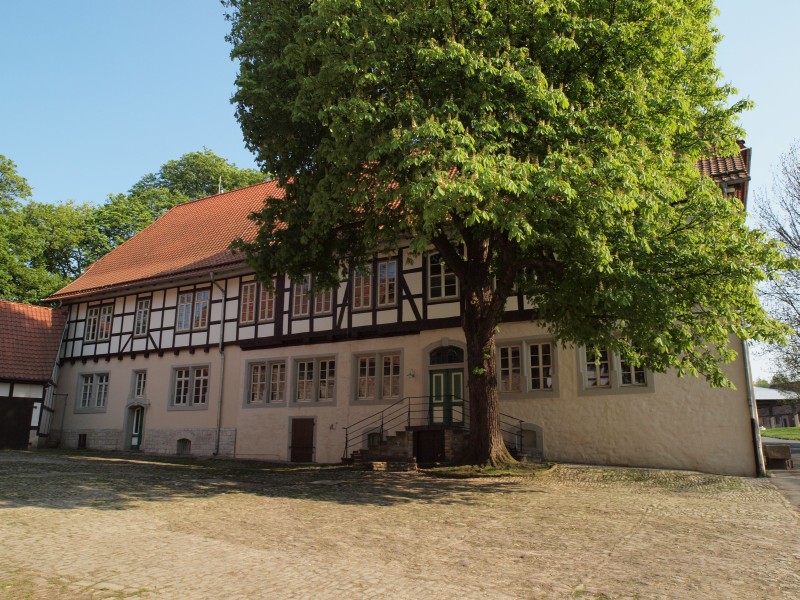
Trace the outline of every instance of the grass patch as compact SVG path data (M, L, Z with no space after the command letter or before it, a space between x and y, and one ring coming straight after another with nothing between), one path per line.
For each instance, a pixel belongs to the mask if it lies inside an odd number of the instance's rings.
M520 463L513 466L500 468L479 466L477 465L464 465L444 466L428 468L418 470L423 474L435 477L444 478L463 479L485 477L532 477L537 473L547 470L552 466L548 463Z
M800 440L800 427L785 427L783 428L777 428L762 430L761 435L766 437L779 439L794 440Z

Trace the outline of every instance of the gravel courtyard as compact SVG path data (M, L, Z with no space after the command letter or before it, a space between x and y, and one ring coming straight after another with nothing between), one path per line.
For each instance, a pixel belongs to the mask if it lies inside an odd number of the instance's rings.
M0 598L243 598L800 598L800 515L768 481L664 471L562 466L527 477L445 480L414 473L370 473L340 468L295 469L230 461L171 460L140 455L50 452L0 452Z

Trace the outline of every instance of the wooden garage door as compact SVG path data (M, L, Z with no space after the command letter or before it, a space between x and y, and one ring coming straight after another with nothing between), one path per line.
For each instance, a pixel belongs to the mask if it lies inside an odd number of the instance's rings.
M27 449L34 403L33 399L6 398L0 400L0 449Z

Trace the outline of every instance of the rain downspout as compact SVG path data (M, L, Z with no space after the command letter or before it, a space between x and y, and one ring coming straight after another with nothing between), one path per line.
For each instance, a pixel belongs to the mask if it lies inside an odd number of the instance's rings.
M752 381L748 346L745 340L741 340L743 353L742 354L744 364L746 380L748 405L750 413L751 431L755 457L756 475L759 477L765 476L766 473L760 435L760 430L757 415L757 407L755 402Z
M227 299L226 296L226 290L221 287L215 280L213 270L210 274L212 285L216 286L222 294L223 299L222 306L222 315L220 321L220 330L218 350L220 355L220 369L221 371L219 381L218 407L216 421L216 433L215 448L212 456L218 456L220 447L222 407L223 402L225 371L225 356L223 344L224 340L225 315Z

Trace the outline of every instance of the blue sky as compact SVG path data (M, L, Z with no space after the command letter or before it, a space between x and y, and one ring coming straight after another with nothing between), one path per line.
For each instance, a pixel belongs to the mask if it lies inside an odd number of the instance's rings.
M29 180L36 200L54 202L66 200L101 202L111 193L125 192L144 174L155 171L165 162L205 146L241 167L256 167L251 153L246 149L230 101L237 67L229 59L230 48L224 38L229 29L220 2L209 0L0 0L0 59L2 63L0 103L0 152L16 162L19 173ZM795 0L717 0L721 14L716 24L725 37L719 48L718 63L726 79L757 104L743 119L748 144L753 148L751 207L756 191L768 189L774 165L800 133L800 79L798 75L800 3ZM768 374L768 362L756 359L755 374Z

